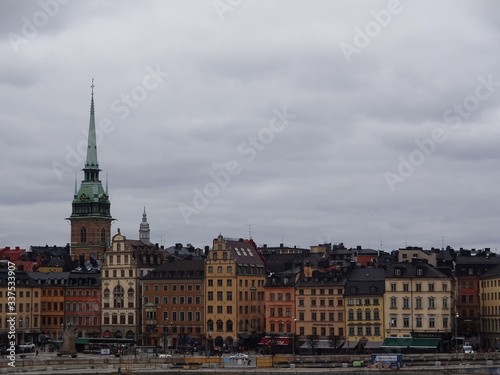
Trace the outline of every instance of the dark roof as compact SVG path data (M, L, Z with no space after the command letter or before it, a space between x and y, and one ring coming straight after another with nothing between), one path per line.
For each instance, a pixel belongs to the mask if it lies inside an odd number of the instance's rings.
M70 273L71 272L28 272L27 274L32 278L40 285L67 285Z
M227 248L231 251L231 256L235 261L236 263L243 264L260 266L265 267L266 263L265 259L262 255L257 249L256 245L253 241L243 240L236 241L230 240L226 240L226 244Z
M437 269L429 265L425 262L418 261L420 262L412 262L394 263L388 265L385 274L387 278L448 278L450 277ZM418 272L419 269L421 269L423 273L419 276ZM395 271L399 269L399 274Z
M276 273L284 271L293 269L301 266L303 258L303 254L297 254L288 253L284 254L273 254L263 255L266 259L267 263L268 272L272 272Z
M141 280L156 280L167 279L190 278L190 279L197 278L204 278L204 260L195 259L197 260L183 260L169 261L165 262L151 271L146 275L141 278Z
M15 274L16 286L19 287L25 286L26 287L30 287L37 286L37 283L30 276L27 272L16 270ZM9 278L8 267L0 267L0 286L4 287L8 287ZM7 296L4 300L7 301Z
M68 280L68 286L73 287L78 287L80 286L84 288L92 287L96 288L100 287L101 283L101 276L99 272L76 272L72 271L74 272L70 272Z
M296 287L310 287L314 286L319 287L344 286L346 281L346 276L342 274L334 272L319 273L319 272L311 277L307 277L303 276L299 278L299 279L296 283Z
M484 278L492 278L499 277L500 275L500 264L498 264L491 269L484 273L481 277Z
M294 287L298 273L300 272L300 268L290 271L286 271L278 273L270 273L264 286L267 287Z
M385 273L383 269L377 268L361 268L359 269L355 269L350 272L347 278L344 295L382 295L385 291Z

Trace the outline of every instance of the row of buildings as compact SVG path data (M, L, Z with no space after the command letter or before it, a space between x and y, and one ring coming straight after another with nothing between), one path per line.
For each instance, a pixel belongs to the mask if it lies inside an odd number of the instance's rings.
M463 341L489 349L498 348L500 333L499 315L500 295L500 257L486 249L480 251L470 250L405 248L389 253L359 247L348 249L341 244L323 244L309 248L257 246L253 239L231 239L219 235L210 246L200 249L179 244L166 249L151 242L149 224L144 210L137 240L129 239L117 229L112 237L112 220L109 190L99 179L93 91L92 90L87 154L80 186L75 185L69 220L71 227L69 244L64 247L33 247L29 249L0 249L3 267L0 267L0 343L6 343L12 314L8 304L8 263L16 264L16 328L17 342L37 341L42 343L60 339L66 326L74 329L79 337L129 339L141 344L175 348L188 346L237 348L254 347L262 350L332 352L341 350L400 349L404 338L405 349L413 348L444 351L456 350Z
M187 346L223 347L233 350L242 347L286 352L317 351L401 349L396 338L426 339L426 349L451 352L464 343L487 349L498 349L500 333L499 321L500 257L488 250L427 250L411 247L389 253L361 248L346 249L341 245L326 244L309 249L257 247L253 240L217 237L210 248L196 249L178 244L166 249L145 240L129 240L118 230L102 260L94 262L83 257L60 256L47 260L35 271L16 270L17 343L55 341L61 338L65 327L72 327L79 337L128 338L140 344L174 348ZM6 342L10 318L7 300L8 280L7 266L0 269L0 296L4 301L0 306L0 341ZM8 259L8 249L2 249L4 267Z

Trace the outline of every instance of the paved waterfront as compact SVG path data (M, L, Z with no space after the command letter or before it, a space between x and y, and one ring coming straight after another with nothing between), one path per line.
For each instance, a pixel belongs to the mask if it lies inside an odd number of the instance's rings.
M59 357L54 353L42 352L37 358L34 353L28 353L24 359L16 357L15 367L8 366L9 359L4 358L0 360L0 372L5 374L22 373L27 375L44 374L72 375L77 374L117 374L120 367L122 374L174 374L187 372L194 375L200 374L204 375L220 373L227 375L246 374L257 374L262 375L284 373L305 375L309 374L328 373L355 375L364 374L371 372L383 373L388 372L394 372L394 370L375 369L367 366L362 368L342 367L342 363L330 363L323 356L310 357L296 357L298 367L305 359L313 359L317 362L311 362L311 366L322 366L314 368L294 367L283 361L275 362L281 368L271 367L249 367L242 362L241 367L223 368L223 364L239 365L229 361L229 356L224 357L216 363L205 363L202 367L195 365L185 369L181 364L186 360L197 361L204 361L207 357L177 356L164 360L153 357L136 357L132 356L114 357L104 357L88 354L78 354L78 358L72 358L67 356ZM420 375L480 374L499 373L495 370L500 366L500 359L495 355L491 356L485 355L468 356L450 354L446 355L432 355L425 358L414 356L405 358L406 366L399 371L407 375ZM342 356L346 363L352 363L352 359L358 360L360 356ZM255 356L250 356L253 366L257 362ZM438 356L449 361L435 361ZM260 357L260 363L267 357Z

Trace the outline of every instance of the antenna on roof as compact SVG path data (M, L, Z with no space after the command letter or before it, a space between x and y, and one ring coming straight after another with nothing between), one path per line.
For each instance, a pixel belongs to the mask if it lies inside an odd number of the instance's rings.
M256 224L247 224L247 225L249 229L249 239L252 239L252 226Z

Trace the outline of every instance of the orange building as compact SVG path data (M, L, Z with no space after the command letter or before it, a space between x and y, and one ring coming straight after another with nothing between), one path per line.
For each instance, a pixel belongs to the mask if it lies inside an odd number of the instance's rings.
M278 273L274 273L269 276L265 285L266 336L259 343L262 347L262 352L281 352L296 353L295 341L296 327L296 317L295 304L296 300L295 293L295 283L300 273L294 271L285 271Z
M49 273L35 272L30 272L29 275L38 285L41 289L41 325L40 327L41 333L54 340L61 340L65 327L64 307L65 289L68 283L69 276L70 272L53 272Z

